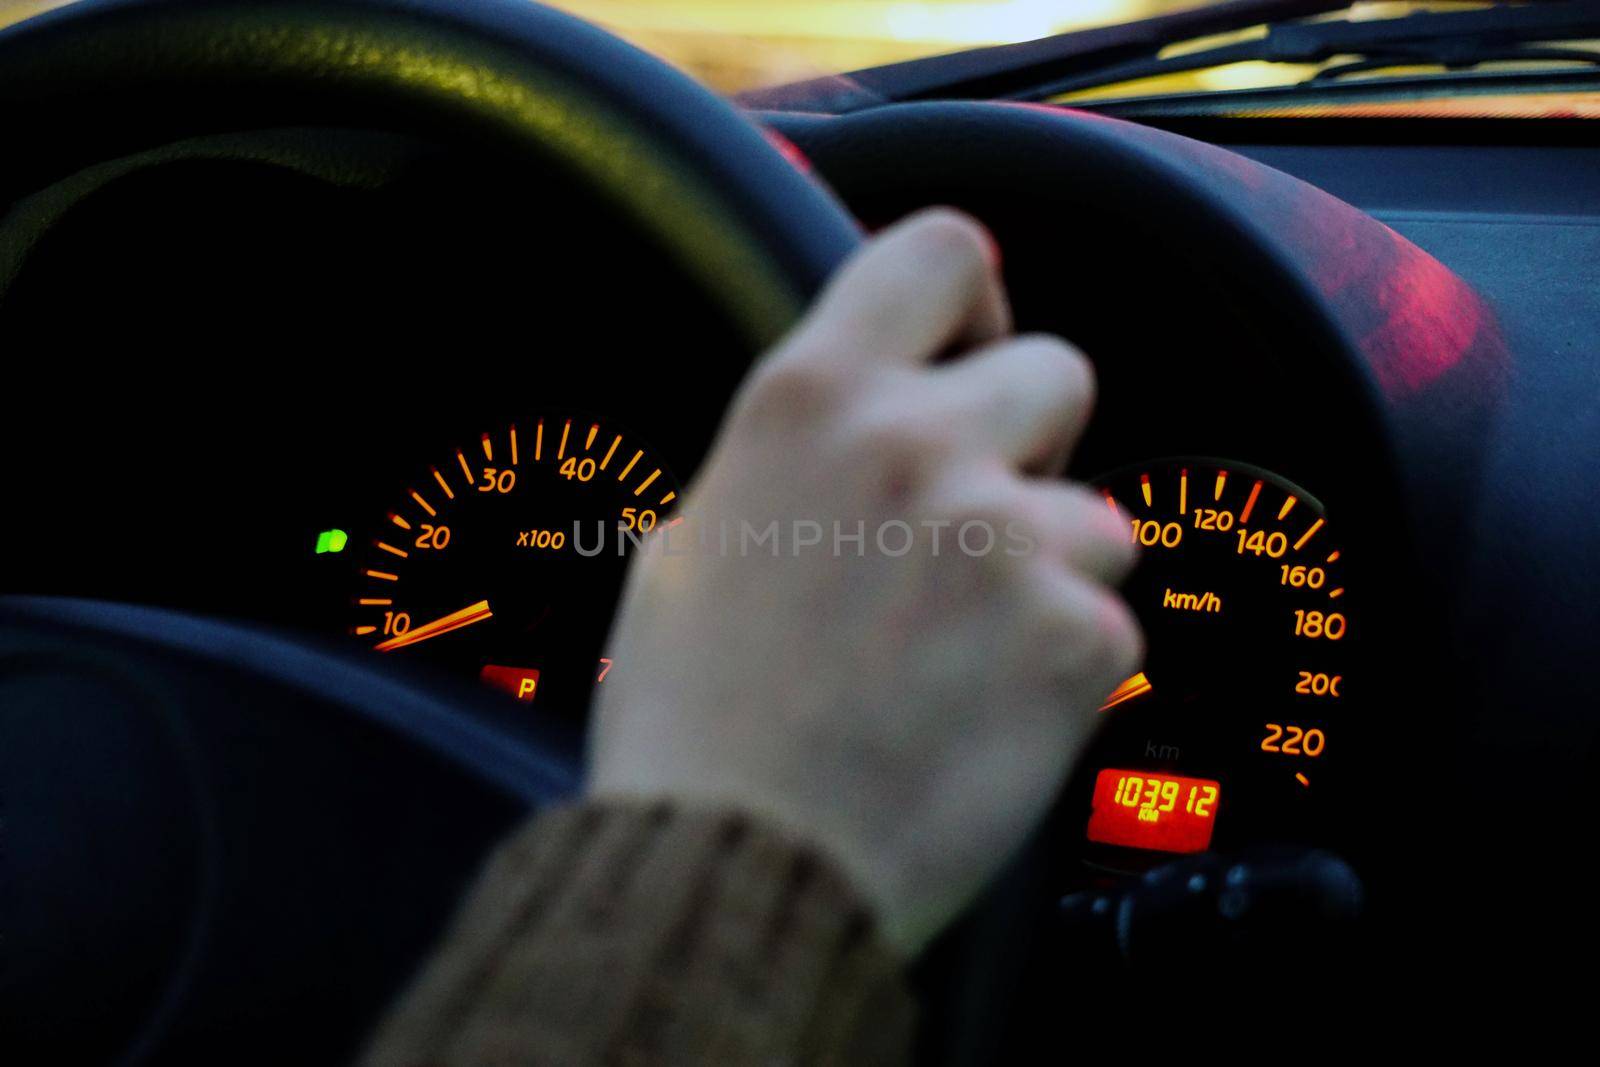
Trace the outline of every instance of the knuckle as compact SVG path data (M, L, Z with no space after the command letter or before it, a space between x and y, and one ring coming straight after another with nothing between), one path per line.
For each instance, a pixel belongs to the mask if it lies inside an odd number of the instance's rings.
M880 462L926 469L930 468L948 453L950 445L946 429L911 405L874 405L852 421L846 445Z
M738 407L741 422L759 429L810 424L821 420L842 408L848 387L842 371L823 360L796 356L773 360L754 374L744 390Z
M939 519L947 521L957 536L958 546L963 554L980 558L993 571L1010 571L1019 557L1028 555L1026 547L1035 542L1035 534L1041 519L1024 494L1006 486L1001 479L985 479L980 477L962 492L937 498L931 508Z

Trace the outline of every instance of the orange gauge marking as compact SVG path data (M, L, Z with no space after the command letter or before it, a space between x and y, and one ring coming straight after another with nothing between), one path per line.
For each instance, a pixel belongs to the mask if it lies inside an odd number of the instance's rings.
M1263 483L1261 480L1257 480L1253 486L1246 503L1239 516L1238 523L1242 525L1247 522L1260 493Z
M358 626L354 629L354 633L358 636L364 636L376 632L377 627L372 625L365 625L363 626Z
M564 424L558 450L557 459L564 458L566 445L571 424L571 420L567 419Z
M1116 687L1100 707L1099 711L1105 711L1119 704L1136 698L1152 691L1153 687L1144 672L1139 672Z
M515 425L512 425L509 430L509 435L511 458L511 462L513 466L518 465L518 453L517 434Z
M398 576L394 574L369 569L364 572L368 577L376 579L391 581L398 581Z
M475 480L470 466L465 459L462 450L458 449L456 453L460 465L469 485L475 484Z
M1326 559L1326 562L1331 563L1337 561L1340 557L1341 552L1336 550L1329 555Z
M1146 507L1152 506L1152 492L1150 482L1149 474L1141 474L1140 479L1141 494Z
M481 435L481 441L486 460L493 462L492 442L489 434L486 432Z
M381 598L362 598L357 603L362 606L391 606L393 603L393 599Z
M1294 507L1297 502L1297 497L1291 493L1286 499L1279 512L1277 517L1280 522L1287 516Z
M484 600L425 624L418 626L374 646L377 651L389 651L424 641L492 618L489 602Z
M618 477L618 481L624 481L642 455L642 450L636 452Z
M1299 551L1320 529L1324 524L1324 519L1318 518L1301 536L1293 545L1294 551Z
M1329 595L1330 599L1333 599L1341 597L1345 591L1343 587L1339 587L1330 591Z
M432 473L437 482L446 495L447 499L453 500L454 496L453 492L448 485L439 470L436 467L432 469Z
M1180 515L1186 514L1187 488L1187 482L1188 474L1187 469L1180 470L1180 488L1179 511Z
M1228 474L1227 470L1219 470L1215 481L1214 490L1214 502L1220 501L1223 494Z
M1303 786L1309 788L1309 780L1305 774L1297 772L1295 775L1296 780Z
M377 541L376 545L379 549L401 558L408 558L409 554L405 551L381 541Z
M604 470L610 461L622 439L619 433L614 439L600 464L600 469Z
M657 468L635 489L634 494L636 497L641 495L661 474L661 470Z
M1103 494L1107 504L1111 511L1115 514L1119 514L1118 506L1110 490L1104 490Z
M543 420L542 419L537 423L536 436L536 441L535 460L539 461L542 457Z
M593 424L588 432L585 443L584 448L586 452L591 448L593 444L599 429L598 424Z
M430 505L413 489L410 494L413 499L417 502L430 517L436 517L437 513L434 508Z
M404 530L411 530L411 525L403 518L395 513L390 513L388 517L392 523Z
M664 506L668 504L677 497L675 492L668 492L659 502L659 506Z

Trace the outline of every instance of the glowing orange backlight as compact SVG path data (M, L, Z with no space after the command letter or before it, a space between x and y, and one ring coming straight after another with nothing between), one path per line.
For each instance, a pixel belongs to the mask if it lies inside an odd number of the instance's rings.
M1201 852L1210 846L1221 786L1215 781L1130 770L1104 769L1097 775L1087 831L1088 839L1097 843L1177 853Z

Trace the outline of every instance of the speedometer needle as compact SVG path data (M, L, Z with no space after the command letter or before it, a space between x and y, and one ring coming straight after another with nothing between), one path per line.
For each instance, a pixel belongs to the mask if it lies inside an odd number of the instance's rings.
M1109 695L1101 706L1099 710L1103 712L1117 705L1141 696L1152 691L1153 687L1144 672L1139 672L1122 683Z
M489 601L484 600L409 630L374 646L376 651L385 652L411 645L492 618Z

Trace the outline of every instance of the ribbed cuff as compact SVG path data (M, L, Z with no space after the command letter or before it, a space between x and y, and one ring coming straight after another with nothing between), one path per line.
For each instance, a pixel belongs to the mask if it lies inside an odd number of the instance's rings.
M373 1067L547 1063L900 1063L908 1059L914 1011L892 954L874 933L870 914L843 877L820 854L740 814L679 811L669 806L607 801L542 813L498 850L432 959L380 1029L363 1062Z

